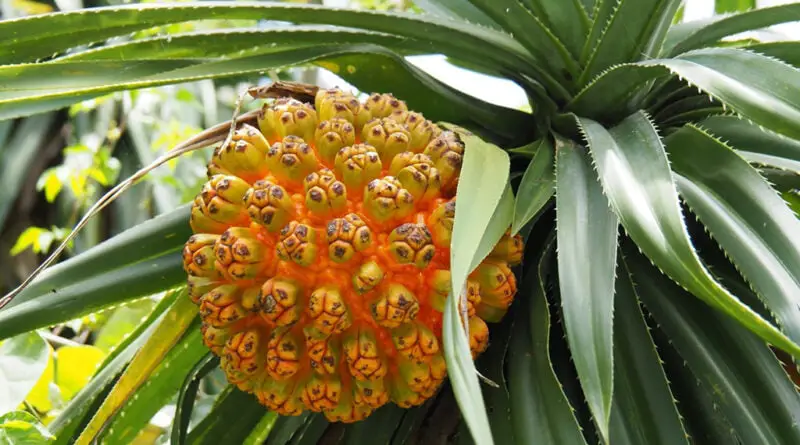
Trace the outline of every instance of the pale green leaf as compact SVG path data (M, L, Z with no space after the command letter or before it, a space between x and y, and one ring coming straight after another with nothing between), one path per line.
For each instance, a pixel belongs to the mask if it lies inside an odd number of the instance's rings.
M555 191L555 171L554 148L552 142L548 139L542 139L522 178L517 191L515 203L514 218L511 230L512 234L516 234L541 211L553 195Z
M717 14L721 14L733 12L738 12L750 10L756 8L756 0L715 0L715 11Z
M612 401L614 373L613 332L614 285L617 251L618 219L610 207L591 164L586 149L568 140L556 136L556 189L558 261L559 280L566 338L571 350L580 382L603 442L609 443L609 419Z
M604 189L614 209L627 233L644 253L665 273L699 298L733 318L765 340L800 358L800 348L777 329L715 281L701 261L690 240L684 222L671 172L664 149L656 130L643 113L636 113L610 131L589 119L579 119L588 142Z
M34 387L46 369L50 353L50 347L36 331L31 331L5 340L0 346L0 415L13 411L23 402L29 393Z

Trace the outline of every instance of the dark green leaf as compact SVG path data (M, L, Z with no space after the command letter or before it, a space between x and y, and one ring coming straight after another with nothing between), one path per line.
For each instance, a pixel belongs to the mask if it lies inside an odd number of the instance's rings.
M29 413L24 411L13 411L0 416L0 443L12 445L43 445L52 443L54 436L39 421L36 417Z
M738 14L720 17L693 23L687 23L670 31L665 48L666 55L675 55L713 43L725 37L782 23L796 21L800 15L800 4L795 3L777 6L761 8Z
M46 114L31 117L20 122L8 142L4 137L0 137L0 230L3 227L7 216L12 207L25 180L29 180L30 168L33 162L41 152L42 144L45 139L50 133L50 128L55 119L55 114ZM10 128L11 121L0 122L0 126L6 125Z
M615 388L610 425L611 443L636 445L641 444L663 444L688 445L687 437L661 364L661 359L643 317L638 299L634 292L633 284L624 266L620 263L616 289L615 308Z
M782 41L776 42L758 43L746 46L746 49L771 57L779 59L796 67L800 66L800 42L794 41Z
M579 58L588 35L591 24L586 10L579 0L550 1L546 0L526 0L521 2L553 32L570 52L575 59Z
M328 427L329 423L323 415L316 413L305 424L293 437L289 445L317 445L320 438Z
M606 120L606 116L616 117L629 110L638 108L639 103L631 103L631 99L639 92L644 82L670 74L676 75L752 121L774 131L793 138L800 138L800 71L784 63L756 53L734 48L710 48L690 52L671 59L659 59L618 66L604 73L578 95L570 105L570 109L583 116ZM611 108L607 107L609 103L619 104Z
M737 153L751 163L763 165L768 165L795 172L800 174L800 141L788 138L762 128L748 121L732 116L715 116L702 121L698 125L724 142L735 149Z
M525 47L532 54L541 62L546 62L543 70L560 78L564 76L564 70L572 76L577 75L578 69L577 59L567 50L563 43L543 21L541 16L535 15L518 0L470 0L473 4L498 23Z
M773 354L764 342L735 321L713 310L678 287L649 264L647 259L637 253L633 245L625 244L625 264L638 286L637 294L685 361L705 387L709 388L717 405L746 444L779 444L800 443L800 430L796 426L800 421L800 397Z
M266 408L260 404L254 395L243 392L231 385L223 393L209 414L195 427L189 433L187 443L193 445L241 444L250 432L266 414ZM272 437L272 432L268 438L268 444ZM284 445L288 443L288 440L280 443ZM283 419L279 417L278 424Z
M74 319L112 305L160 292L186 282L186 274L184 270L181 251L177 250L155 257L62 287L57 290L3 309L0 313L0 339L9 337L36 328L44 327Z
M414 0L414 4L427 13L434 15L455 19L460 18L469 23L473 23L500 30L500 26L477 8L468 0Z
M265 445L288 445L293 437L313 418L313 413L306 411L298 416L282 416L278 418L271 433L268 437Z
M680 5L681 0L622 0L615 2L604 3L615 3L613 12L607 22L603 22L604 29L585 62L584 67L578 82L578 86L583 86L593 78L614 65L651 58L657 55L667 31L672 22L672 18Z
M514 212L514 219L511 230L512 234L516 234L542 210L555 192L555 180L554 147L550 140L546 138L541 140L532 160L527 167L517 190Z
M714 279L700 260L687 234L670 168L661 142L656 130L643 113L635 113L609 132L598 124L587 119L580 119L605 191L614 209L628 234L648 258L670 277L699 298L728 315L767 341L799 357L800 348L775 327L731 294Z
M46 367L51 353L51 348L37 332L33 331L22 334L6 340L0 345L0 415L8 413L18 408L36 384Z
M399 426L406 410L402 409L396 405L392 404L387 404L378 409L366 419L348 426L345 434L344 445L358 445L366 443L385 444L389 444L395 433L395 427Z
M198 361L192 369L186 376L180 391L176 407L171 434L171 444L176 445L183 445L186 441L187 432L196 397L202 378L219 365L219 358L208 351L205 356Z
M4 312L29 300L41 298L60 292L65 287L88 278L100 276L108 272L181 248L191 234L189 223L191 205L187 204L165 215L158 216L105 241L79 255L45 270L5 308ZM52 306L58 300L50 300L45 306Z
M797 305L797 298L800 294L800 228L800 221L756 170L727 146L695 126L687 126L667 137L665 142L671 160L680 194L738 269L763 299L790 339L800 345L800 312Z
M520 289L519 304L515 313L515 320L508 360L509 364L508 374L512 421L517 444L545 443L550 444L585 444L579 425L562 387L556 376L550 358L550 315L545 293L545 288L554 246L554 237L551 237L536 268L531 268Z
M614 368L613 353L613 309L618 227L619 221L611 209L591 164L586 149L567 140L556 137L556 183L558 262L560 288L566 334L581 384L596 424L604 442L609 442L608 425L612 401Z
M96 8L86 11L40 15L0 23L0 40L5 44L0 50L0 62L11 63L26 62L80 45L160 25L191 20L218 19L277 20L298 23L315 23L359 28L388 33L435 43L439 52L448 53L448 49L459 49L463 52L483 53L493 59L505 52L508 60L526 58L525 50L510 37L502 33L481 27L464 26L463 22L422 15L336 8L314 5L211 2L188 2L176 4L149 3Z

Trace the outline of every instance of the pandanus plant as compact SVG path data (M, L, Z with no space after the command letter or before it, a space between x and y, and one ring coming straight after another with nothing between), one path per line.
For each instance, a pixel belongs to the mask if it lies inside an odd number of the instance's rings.
M92 380L48 427L59 443L125 443L173 393L180 393L170 443L445 443L777 444L800 443L800 398L793 381L800 352L800 223L797 218L800 155L800 46L796 42L730 38L800 17L800 4L767 8L696 22L679 22L680 0L451 0L415 2L424 13L375 12L310 5L234 2L148 3L48 14L0 22L0 118L9 119L52 110L110 92L212 78L256 76L270 69L312 64L329 70L371 96L360 98L341 90L281 84L251 91L264 107L235 117L176 147L170 156L213 145L207 181L192 203L150 220L37 274L3 299L0 320L2 339L165 290L169 291L136 331L105 361ZM458 91L411 65L404 56L441 53L462 67L516 82L527 96L531 112L499 107ZM264 19L284 22L268 28L239 28L128 38L129 33L155 26L206 19ZM220 365L231 385L203 421L188 428L199 378ZM120 184L110 199L142 177L141 173ZM447 401L452 391L462 420Z

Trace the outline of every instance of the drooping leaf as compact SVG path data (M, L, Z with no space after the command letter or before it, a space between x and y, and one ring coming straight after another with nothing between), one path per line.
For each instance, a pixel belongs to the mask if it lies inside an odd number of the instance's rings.
M555 238L551 236L536 267L530 269L520 289L520 299L523 303L518 305L515 314L515 320L509 353L509 386L512 422L517 443L554 443L585 444L579 425L562 387L555 374L550 358L550 316L546 295L546 283L550 269Z
M83 44L164 24L193 20L214 19L277 20L298 23L315 23L367 29L436 43L438 50L446 53L449 48L460 48L464 51L482 52L493 58L506 51L509 58L524 58L526 54L522 47L506 34L480 27L464 27L463 22L436 17L411 14L335 8L305 4L272 3L187 2L176 4L151 3L94 8L90 11L79 11L35 16L0 23L0 39L5 43L0 52L0 62L15 63L30 61Z
M757 171L728 147L697 127L688 125L668 137L665 142L676 176L679 193L725 251L730 259L762 298L789 338L800 345L800 237L800 221Z
M268 439L265 445L287 445L292 439L311 419L313 414L307 411L297 416L282 416L278 418Z
M794 3L755 9L743 13L713 18L695 23L687 23L680 27L676 27L670 31L665 47L666 55L676 55L693 49L700 48L728 36L759 29L782 23L796 21L800 13L800 4Z
M132 394L145 383L162 360L183 335L197 317L196 309L185 290L177 291L179 295L153 334L134 358L103 403L76 441L76 445L87 445L93 441L112 417L121 409Z
M716 116L704 120L698 123L699 126L735 149L737 153L751 163L763 165L769 165L794 172L800 174L800 142L764 129L748 121L732 116Z
M566 334L581 384L596 424L604 442L609 442L608 425L612 402L614 366L613 343L613 317L614 285L617 251L618 219L611 209L590 163L586 149L568 140L556 137L556 182L558 265L560 288Z
M512 234L516 234L542 210L555 192L555 170L554 149L553 145L549 139L542 139L520 182L516 196L514 214L514 219L511 230Z
M617 283L617 294L615 300L615 392L612 407L610 426L611 444L663 444L688 445L687 435L674 402L674 398L661 365L661 359L642 314L638 299L634 291L634 285L623 265L620 263Z
M5 340L0 346L0 415L8 413L16 409L24 401L28 394L34 387L47 366L51 348L37 332L32 331Z
M613 5L614 9L607 22L595 22L595 26L603 26L603 31L589 53L577 84L582 87L593 78L610 67L623 63L654 57L660 49L664 37L681 2L680 0L621 0L616 2L605 2ZM587 45L591 42L587 40Z
M700 260L688 236L679 204L678 197L664 149L656 130L643 113L635 113L610 131L588 119L579 119L588 142L605 192L627 233L650 260L669 276L699 298L731 317L762 338L796 356L800 356L800 348L776 328L734 296L714 279Z
M731 48L709 48L690 52L670 59L658 59L617 66L604 73L577 95L568 107L579 115L602 121L608 121L608 117L623 118L640 107L638 101L630 102L645 82L670 74L679 76L691 85L710 95L723 104L763 127L793 138L800 136L800 70L774 59L741 49ZM618 104L609 109L608 104Z
M711 390L715 403L728 419L744 443L775 444L797 443L800 439L800 430L794 426L800 422L800 397L768 346L761 340L735 321L713 310L681 289L648 264L648 260L638 253L633 245L624 245L626 267L638 285L637 294L669 339L700 381Z
M345 445L356 445L366 443L371 443L388 444L394 435L406 410L399 407L393 404L387 404L378 409L367 418L362 421L347 426L342 444Z

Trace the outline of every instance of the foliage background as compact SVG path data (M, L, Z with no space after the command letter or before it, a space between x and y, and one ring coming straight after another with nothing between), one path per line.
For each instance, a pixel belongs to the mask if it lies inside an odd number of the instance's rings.
M227 79L223 81L205 81L112 94L61 110L14 121L0 121L0 264L10 266L0 268L0 294L9 291L28 275L102 192L185 139L231 116L236 97L252 79ZM22 419L50 425L103 363L114 359L114 355L159 303L172 296L161 293L46 329L16 337L0 344L0 389L0 399L15 403L0 406L0 430ZM96 218L69 248L66 258L83 252L107 238L190 201L204 181L205 165L211 153L205 149L156 169L150 177L117 200L103 218ZM493 79L448 65L442 57L411 58L446 83L488 101L511 107L522 107L527 102L522 91L510 82ZM158 406L135 414L141 415L142 432L120 431L115 437L139 445L169 443L169 431L179 402L177 393L184 381L172 379L151 391ZM3 19L56 10L69 10L118 2L2 0ZM227 386L221 370L215 369L202 379L190 421L193 426L201 422ZM334 75L316 68L304 68L265 73L261 81L277 78L299 80L327 87L345 83ZM706 1L690 0L685 12L687 18L753 6L751 1ZM180 31L241 26L243 21L221 21L173 25L141 32L137 37ZM411 1L361 0L360 7L374 9L413 9ZM192 366L200 357L188 355L168 358L176 366ZM26 433L34 440L49 433L39 427ZM267 430L275 418L264 418L261 430ZM452 397L443 402L442 412L454 404ZM757 6L789 2L772 0ZM794 32L794 28L782 27L778 32ZM459 419L434 419L455 422Z

